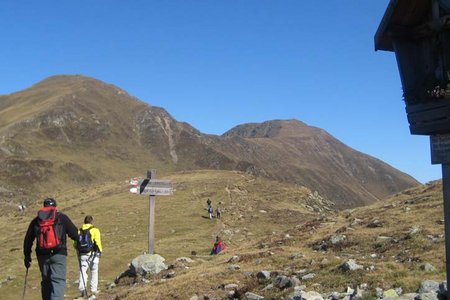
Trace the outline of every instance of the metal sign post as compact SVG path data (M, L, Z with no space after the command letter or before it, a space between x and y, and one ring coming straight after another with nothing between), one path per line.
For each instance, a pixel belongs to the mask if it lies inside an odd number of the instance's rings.
M444 208L444 212L445 234L445 241L446 263L447 284L447 288L450 287L450 164L446 163L442 164L443 186Z
M148 234L148 254L154 254L154 233L155 211L155 201L156 195L172 195L173 191L171 181L165 180L156 180L156 170L152 169L152 170L147 171L147 178L139 180L140 179L135 178L130 181L131 186L130 193L144 195L149 195L149 211Z
M154 254L154 229L155 209L155 195L150 193L149 198L149 212L148 233L148 253L150 254ZM147 176L150 180L152 179L156 179L156 170L151 170L147 172Z

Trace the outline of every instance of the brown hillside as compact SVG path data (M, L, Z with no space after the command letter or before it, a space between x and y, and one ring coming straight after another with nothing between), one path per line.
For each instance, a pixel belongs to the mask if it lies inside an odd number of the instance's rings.
M256 175L305 186L331 201L341 208L363 205L377 200L404 189L419 184L413 178L378 160L349 148L324 131L294 120L265 122L261 124L246 124L238 126L221 136L203 134L188 124L177 121L162 108L149 105L131 96L120 88L83 76L53 76L25 90L0 97L0 196L3 202L14 202L23 197L31 199L33 195L45 193L56 187L105 182L144 174L147 168L151 167L166 172L201 169L238 170Z

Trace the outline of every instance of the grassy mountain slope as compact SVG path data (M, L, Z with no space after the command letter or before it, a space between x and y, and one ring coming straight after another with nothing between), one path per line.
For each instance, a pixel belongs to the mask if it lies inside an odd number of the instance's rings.
M195 260L190 264L175 264L175 277L163 280L162 275L149 278L149 282L124 280L114 289L106 290L107 285L126 268L129 262L147 249L148 197L128 194L128 183L123 180L99 184L91 188L55 189L54 194L62 211L69 215L76 224L81 224L85 214L94 214L94 223L102 229L104 252L100 269L102 294L98 299L188 299L195 294L200 296L207 295L214 299L224 299L227 293L223 286L230 283L238 284L240 291L251 291L271 299L277 299L293 290L263 290L267 284L259 283L254 276L258 271L267 270L283 275L316 273L313 279L300 281L307 289L321 292L344 291L348 285L354 287L358 284L367 283L372 291L376 288L402 287L406 293L414 291L422 279L444 280L445 276L443 227L442 222L442 187L438 182L411 189L371 206L338 212L334 210L332 204L306 188L292 184L273 181L238 172L222 171L176 172L163 178L174 181L175 192L174 196L156 197L156 237L155 251L172 264L177 257L186 256ZM9 235L1 234L0 280L10 276L14 278L1 286L2 299L16 299L23 287L22 240L28 223L38 209L38 205L31 207L24 216L17 213L0 216L0 224ZM72 250L69 257L67 297L76 297L77 263ZM34 258L28 281L27 299L39 299L39 272ZM215 237L219 233L230 247L227 253L214 257L208 255ZM214 208L220 201L224 213L221 220L209 220L205 209L207 197L212 199ZM346 273L339 270L339 265L353 257L360 265L373 270ZM237 262L241 270L230 271L228 261L232 256L238 256ZM437 270L428 274L419 267L426 262L433 264ZM346 237L339 244L330 244L330 238L338 233Z
M243 124L220 136L203 134L188 124L176 121L164 109L148 105L115 86L85 76L53 76L25 90L0 97L0 205L4 208L13 207L20 201L30 202L56 188L75 188L81 185L97 184L134 176L145 173L149 167L169 173L174 171L210 169L219 170L236 170L306 187L333 202L340 208L344 208L367 204L409 187L419 184L416 180L378 160L349 148L322 130L304 124L295 120L271 121L260 124Z

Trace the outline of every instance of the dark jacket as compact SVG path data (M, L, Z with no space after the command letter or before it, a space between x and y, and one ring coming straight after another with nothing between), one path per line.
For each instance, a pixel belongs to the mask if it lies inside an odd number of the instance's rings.
M73 223L68 216L60 212L57 212L56 221L60 223L62 231L59 237L61 240L61 247L56 250L51 251L39 249L39 247L36 247L36 255L49 255L58 254L67 255L66 235L68 235L72 240L76 241L78 236L78 229ZM35 217L30 223L26 234L24 240L24 244L23 249L25 257L31 256L32 247L36 237L39 227L38 217Z

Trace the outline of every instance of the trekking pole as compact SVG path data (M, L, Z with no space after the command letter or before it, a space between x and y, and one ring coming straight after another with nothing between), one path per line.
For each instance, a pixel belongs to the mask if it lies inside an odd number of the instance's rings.
M86 292L86 298L87 296L89 300L89 296L87 290L86 282L84 276L83 270L82 269L81 256L79 252L77 250L78 258L80 273L82 278L85 294Z
M28 272L29 268L27 266L26 271L26 273L24 281L24 285L23 289L22 300L26 299L25 298L26 289L27 283Z

